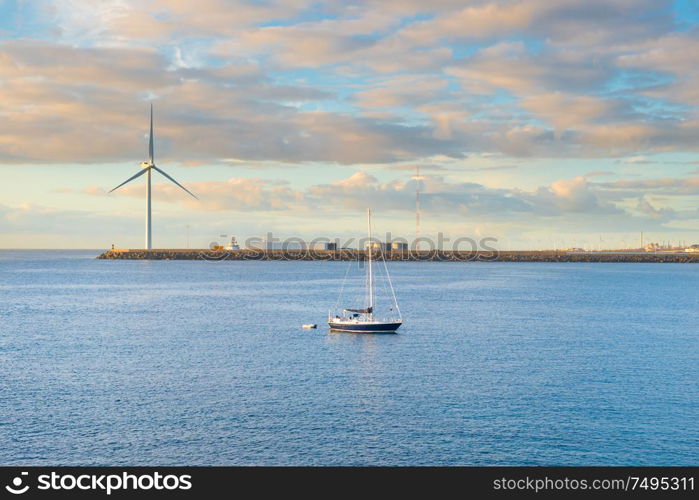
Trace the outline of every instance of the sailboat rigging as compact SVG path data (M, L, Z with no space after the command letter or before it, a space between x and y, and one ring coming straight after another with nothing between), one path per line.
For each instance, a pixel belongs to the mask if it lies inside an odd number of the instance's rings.
M373 267L373 252L374 248L371 231L371 210L367 209L367 216L368 231L367 256L366 297L366 303L364 307L356 308L343 308L340 313L331 313L327 319L331 330L358 333L394 333L403 323L387 268L383 251L380 253L386 273L386 278L390 286L391 296L393 303L389 315L382 317L375 312L375 277Z

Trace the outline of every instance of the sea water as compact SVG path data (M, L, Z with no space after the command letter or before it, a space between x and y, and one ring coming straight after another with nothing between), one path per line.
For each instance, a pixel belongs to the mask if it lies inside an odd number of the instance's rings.
M389 265L405 322L396 335L330 333L325 326L326 312L334 306L347 265L342 262L95 261L96 251L0 251L0 463L6 465L316 465L698 465L699 456L699 266L685 264L486 263L396 262ZM319 323L318 330L302 330L303 323Z

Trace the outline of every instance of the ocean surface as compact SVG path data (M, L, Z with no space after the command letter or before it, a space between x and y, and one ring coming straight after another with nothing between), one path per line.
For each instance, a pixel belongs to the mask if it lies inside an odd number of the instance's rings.
M477 263L402 262L389 264L405 323L397 335L330 334L324 324L327 311L334 306L347 265L342 262L97 261L97 251L0 251L0 465L699 465L699 266L678 264ZM318 330L302 330L302 323L319 323Z

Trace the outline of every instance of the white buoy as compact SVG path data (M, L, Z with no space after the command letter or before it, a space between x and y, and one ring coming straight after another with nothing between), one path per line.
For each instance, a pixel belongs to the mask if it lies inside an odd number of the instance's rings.
M317 328L317 324L304 324L303 323L302 328L307 329L315 329Z

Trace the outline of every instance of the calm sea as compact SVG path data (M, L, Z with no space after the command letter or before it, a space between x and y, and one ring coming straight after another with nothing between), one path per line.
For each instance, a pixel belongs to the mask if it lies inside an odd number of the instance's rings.
M396 336L329 333L323 324L328 309L334 305L347 264L316 262L95 261L93 251L1 251L0 266L0 464L47 465L341 464L346 465L469 464L548 465L699 464L699 266L678 264L394 263L390 267L406 324ZM301 323L318 322L319 330L301 330Z

